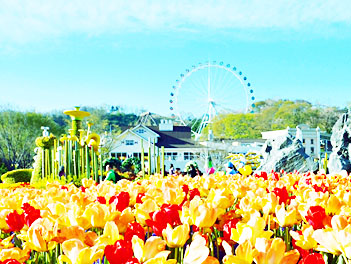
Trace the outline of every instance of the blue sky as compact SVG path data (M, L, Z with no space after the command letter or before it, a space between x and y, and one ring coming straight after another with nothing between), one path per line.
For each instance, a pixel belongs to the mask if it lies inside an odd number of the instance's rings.
M172 1L168 0L152 1L95 1L91 0L77 1L40 1L0 0L0 104L12 106L24 110L47 111L69 109L77 105L121 105L130 110L142 109L166 115L171 114L169 101L173 86L181 73L193 65L210 60L222 61L241 70L251 83L256 101L268 99L304 99L316 104L344 107L351 101L351 11L346 1L289 1L249 0L233 1ZM228 90L229 101L235 106L244 99L234 90L238 88ZM189 76L186 90L192 93Z

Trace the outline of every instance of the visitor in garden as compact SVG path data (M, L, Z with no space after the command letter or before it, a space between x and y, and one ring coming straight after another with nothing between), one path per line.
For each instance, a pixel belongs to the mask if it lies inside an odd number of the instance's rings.
M182 175L181 169L180 168L176 168L175 173L176 176L178 176Z
M65 176L65 170L64 166L60 166L59 173L59 178L61 179L62 176Z
M189 176L193 178L194 177L197 175L197 172L193 164L190 164L190 167L187 173L188 173Z
M112 165L108 164L107 163L106 168L107 173L105 181L106 180L107 182L107 180L111 181L115 183L121 179L121 178L118 173L116 173Z
M229 161L227 165L227 171L226 169L227 175L231 175L238 174L238 172L235 166L232 162Z
M175 174L175 171L173 163L172 165L171 163L169 171L169 175L171 175Z

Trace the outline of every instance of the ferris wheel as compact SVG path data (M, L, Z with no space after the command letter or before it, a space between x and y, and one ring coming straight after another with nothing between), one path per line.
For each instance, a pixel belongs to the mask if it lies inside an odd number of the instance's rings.
M198 140L204 128L208 125L212 123L214 117L220 114L231 113L245 113L252 112L255 106L254 102L255 98L253 89L251 88L251 84L243 73L234 66L220 62L212 61L194 65L180 74L180 77L172 87L170 102L170 109L174 118L182 125L190 126L196 140Z

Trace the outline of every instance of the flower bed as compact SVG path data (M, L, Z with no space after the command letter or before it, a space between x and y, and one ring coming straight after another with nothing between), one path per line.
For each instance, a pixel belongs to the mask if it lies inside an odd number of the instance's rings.
M187 176L170 176L163 178L159 175L154 175L148 179L134 181L122 180L115 184L108 182L97 184L92 180L83 179L83 187L78 188L73 185L62 185L58 183L48 183L45 189L37 189L30 186L17 184L14 188L0 189L0 227L1 231L0 256L1 263L109 263L184 263L188 264L229 263L329 263L335 261L350 263L351 255L351 180L338 175L290 174L262 173L251 176L234 175L228 176L221 173L214 175L191 178Z

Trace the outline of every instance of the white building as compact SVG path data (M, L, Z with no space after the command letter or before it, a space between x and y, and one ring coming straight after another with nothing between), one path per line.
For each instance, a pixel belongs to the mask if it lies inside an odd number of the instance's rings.
M331 152L332 148L330 140L331 134L327 133L324 131L320 131L319 127L315 128L311 128L305 124L299 124L296 128L292 128L288 127L284 130L280 130L261 132L263 139L272 139L289 134L296 137L296 138L300 139L305 149L306 154L315 158L324 157L325 150L328 154Z
M184 126L174 126L171 120L161 120L160 126L152 126L138 125L134 127L128 127L118 136L117 141L110 153L111 156L120 158L123 157L141 157L141 151L143 147L145 157L151 156L152 168L155 168L155 156L161 156L161 147L164 146L165 160L165 168L167 172L171 164L176 168L183 170L187 162L194 159L198 164L200 168L204 168L204 161L203 157L206 152L206 147L196 144L191 137L191 128Z

